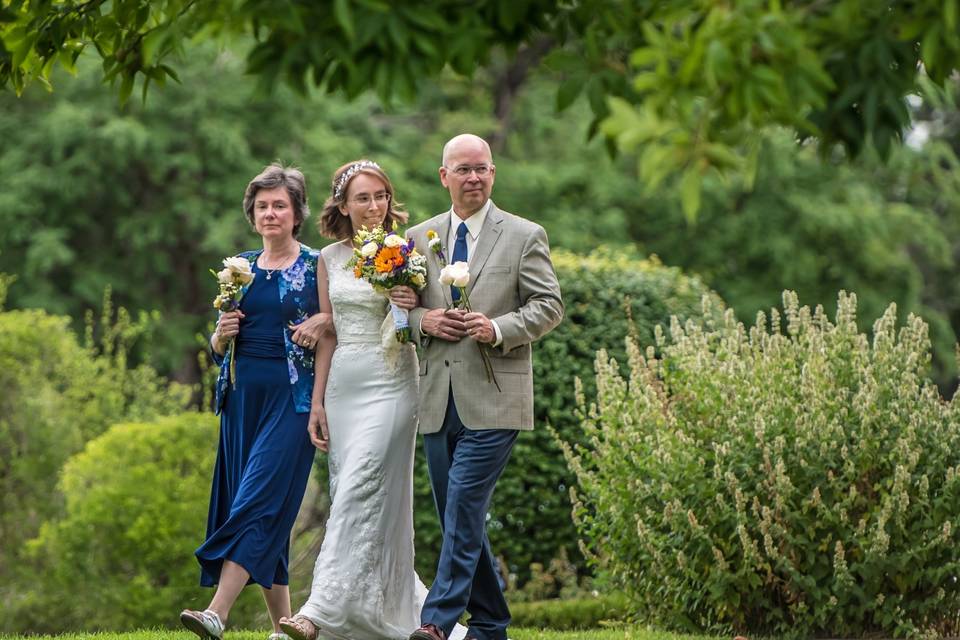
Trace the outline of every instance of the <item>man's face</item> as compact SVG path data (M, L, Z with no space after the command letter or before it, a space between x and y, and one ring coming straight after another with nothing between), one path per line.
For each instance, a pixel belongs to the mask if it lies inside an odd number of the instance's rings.
M495 177L495 169L490 154L484 145L465 142L449 151L445 166L440 167L440 178L443 185L449 191L454 209L461 217L467 217L480 210L490 197Z

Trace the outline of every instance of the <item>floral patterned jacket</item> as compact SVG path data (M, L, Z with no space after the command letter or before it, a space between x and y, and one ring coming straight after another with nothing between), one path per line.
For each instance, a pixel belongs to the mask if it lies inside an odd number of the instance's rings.
M300 255L290 267L280 272L279 289L280 301L284 322L283 331L289 375L296 413L309 413L314 379L314 352L303 348L292 342L289 323L297 324L319 311L319 303L317 285L317 269L320 252L301 243ZM218 415L222 410L227 391L229 366L233 350L229 346L223 357L213 352L214 359L221 366L216 386L215 410ZM252 262L262 253L262 249L238 254Z

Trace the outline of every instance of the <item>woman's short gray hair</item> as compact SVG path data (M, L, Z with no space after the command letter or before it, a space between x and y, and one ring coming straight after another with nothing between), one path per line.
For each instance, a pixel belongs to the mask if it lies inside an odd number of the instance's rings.
M250 224L254 226L254 203L258 192L263 189L272 189L285 186L293 207L295 223L293 230L293 237L297 239L303 223L310 215L307 197L305 178L301 171L293 167L286 167L276 162L265 167L263 171L251 180L247 186L244 194L243 203L244 212Z

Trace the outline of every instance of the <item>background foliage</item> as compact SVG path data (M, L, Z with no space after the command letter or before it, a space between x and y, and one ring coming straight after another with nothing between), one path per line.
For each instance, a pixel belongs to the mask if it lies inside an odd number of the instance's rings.
M37 534L43 521L60 513L64 502L56 489L60 468L91 438L97 436L115 422L127 419L144 419L185 407L189 390L177 384L171 385L146 364L134 366L126 361L127 346L146 330L147 319L132 321L122 308L115 319L108 304L101 325L88 324L88 335L83 345L70 329L68 319L33 310L0 311L0 385L5 390L0 400L0 536L0 596L6 603L15 600L16 588L10 580L23 565L23 543ZM94 342L95 328L99 339Z
M122 629L134 626L169 626L179 609L205 607L211 591L199 587L198 566L192 552L203 539L211 473L217 449L218 420L211 414L187 413L150 422L119 423L89 443L64 466L60 484L66 503L63 515L46 523L37 538L29 542L27 555L34 578L18 596L7 601L5 608L10 612L9 628L33 632L59 632L71 629ZM264 607L256 589L246 589L230 619L239 626L253 619L253 614Z
M944 402L925 376L930 356L926 325L914 315L899 330L892 306L875 324L872 344L855 323L856 297L841 293L835 323L819 308L800 307L795 293L786 292L782 314L775 309L747 329L728 312L721 323L674 322L658 356L631 341L628 378L603 351L597 356L597 392L581 399L587 446L564 446L578 479L574 514L596 566L605 568L628 593L639 616L675 628L802 637L821 636L955 634L960 602L955 576L960 567L955 551L960 512L960 417L956 402Z
M396 97L414 102L426 78L437 77L448 67L461 74L492 68L501 49L528 66L544 58L566 78L555 94L558 105L567 106L582 90L589 96L595 122L621 149L638 152L640 176L650 191L667 178L677 183L685 213L692 218L699 208L701 181L712 170L754 172L756 154L738 155L760 127L785 125L805 136L818 136L828 150L837 142L854 155L871 147L885 155L911 120L903 98L917 89L919 66L931 81L941 85L960 64L960 2L948 0L864 4L858 0L770 3L754 0L717 4L686 0L663 3L601 0L555 3L542 0L478 0L466 12L458 1L442 0L406 5L373 0L338 0L328 3L288 3L279 8L261 1L101 0L53 4L15 0L0 11L0 85L21 92L33 79L48 85L55 65L73 69L83 51L94 51L102 61L102 76L115 83L124 102L140 80L144 96L150 83L177 77L186 53L197 40L229 34L252 35L256 42L246 56L246 69L268 87L281 78L303 94L312 86L353 97L373 88L386 103Z
M78 494L72 513L57 481L66 462L112 424L149 420L184 407L183 387L168 387L165 376L193 386L208 366L196 361L197 335L209 330L212 284L206 268L259 241L241 217L239 201L247 180L275 158L304 168L315 212L328 194L327 177L343 162L366 155L384 165L416 222L450 206L436 173L442 143L465 129L490 139L498 168L494 197L500 206L544 224L556 251L569 319L536 349L538 429L522 440L490 512L494 550L507 561L513 601L555 595L581 598L588 587L564 493L574 482L545 426L550 423L568 442L582 439L572 408L571 376L580 374L592 395L590 365L598 346L624 361L623 336L650 343L653 324L670 316L700 317L699 296L712 288L748 323L790 288L834 314L837 289L857 291L861 313L844 321L871 335L871 321L893 300L901 320L915 312L928 323L933 344L932 377L947 395L956 387L954 344L960 328L960 284L955 276L960 250L960 112L958 108L956 0L872 7L853 1L694 3L481 1L468 16L457 2L420 3L418 11L373 0L278 4L246 1L13 2L0 6L0 78L23 94L0 93L0 273L0 297L10 309L0 317L0 409L0 502L0 597L6 603L0 629L31 618L7 612L43 610L37 566L46 554L102 548L85 518L110 514ZM322 532L326 506L322 457L297 527L294 585L305 585ZM417 472L418 570L431 578L438 533L421 460ZM928 624L919 600L905 613L861 602L849 625ZM119 101L100 81L111 74L122 97L146 76L155 84L171 71L181 80L149 91L147 100ZM183 564L187 589L197 533L165 531L164 544ZM154 570L136 560L90 568L122 581ZM122 496L163 489L131 486L130 474L91 469ZM132 315L106 308L98 328L85 317L107 290ZM100 617L71 608L70 619L91 627L120 625ZM603 617L606 604L584 598L573 617ZM50 594L64 594L68 582L83 576L51 572ZM238 619L264 624L256 597ZM136 528L125 520L103 530L121 538ZM179 599L178 591L155 585L157 598ZM323 243L309 223L303 240L316 247ZM194 405L204 409L210 398L192 387ZM24 543L49 523L27 558ZM607 142L637 153L610 157ZM169 461L150 459L158 478Z

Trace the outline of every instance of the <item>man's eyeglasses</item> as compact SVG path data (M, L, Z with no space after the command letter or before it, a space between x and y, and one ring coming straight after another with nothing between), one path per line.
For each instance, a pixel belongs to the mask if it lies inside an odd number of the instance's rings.
M464 178L470 175L471 172L475 172L478 177L483 178L492 172L492 165L483 164L481 165L461 165L449 170L459 177Z
M361 194L351 200L351 202L361 206L369 206L372 200L379 204L383 204L389 202L391 198L390 194L387 192L379 192L372 195L366 194Z

